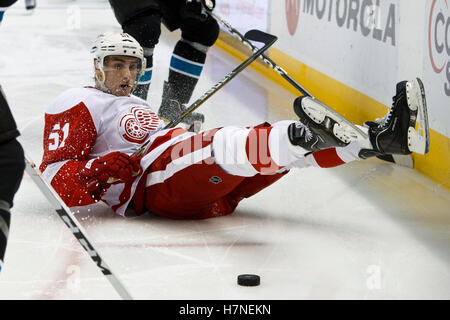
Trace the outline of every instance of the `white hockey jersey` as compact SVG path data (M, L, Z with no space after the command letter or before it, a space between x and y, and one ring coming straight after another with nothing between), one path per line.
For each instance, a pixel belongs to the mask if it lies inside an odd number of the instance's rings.
M162 130L165 124L150 107L147 102L135 96L119 97L106 93L92 87L68 89L55 99L46 111L43 143L44 153L40 169L46 179L54 188L68 206L77 206L90 204L99 201L86 191L78 179L78 174L88 161L115 151L132 154L146 141L150 139L151 152L142 158L141 165L144 171L168 146L194 134L181 129ZM112 185L100 198L122 216L141 177L139 175L131 185L127 186L123 183ZM157 138L159 143L152 144Z

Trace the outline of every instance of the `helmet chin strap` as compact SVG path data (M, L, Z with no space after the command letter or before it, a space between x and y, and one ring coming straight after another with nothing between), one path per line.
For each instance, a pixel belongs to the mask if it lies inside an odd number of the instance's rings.
M104 81L105 77L103 75L102 79L104 80L100 80L98 76L96 75L95 74L96 86L97 87L103 91L107 93L111 93L110 91L105 85Z

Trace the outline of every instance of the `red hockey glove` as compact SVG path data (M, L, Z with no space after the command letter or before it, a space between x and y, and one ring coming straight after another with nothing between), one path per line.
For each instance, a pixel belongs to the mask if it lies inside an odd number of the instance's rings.
M120 152L113 152L91 162L88 162L85 167L81 170L80 177L85 184L89 191L94 191L100 188L105 189L109 187L108 179L112 178L117 182L125 182L123 183L131 182L135 176L141 172L140 161L134 156L130 156Z

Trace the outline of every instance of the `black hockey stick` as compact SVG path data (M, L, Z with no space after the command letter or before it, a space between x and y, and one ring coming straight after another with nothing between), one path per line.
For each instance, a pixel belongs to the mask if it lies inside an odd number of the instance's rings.
M25 155L26 163L26 170L34 182L55 209L57 213L75 237L97 266L106 277L122 299L131 300L132 298L130 294L115 275L112 273L111 269L100 256L86 235L86 233L73 215L68 207L64 203L57 193L53 189L44 179L42 175L34 163L27 155Z
M166 129L173 128L194 111L198 108L212 96L220 89L261 55L278 39L276 36L269 34L259 30L251 30L246 33L245 37L250 40L264 43L264 46L259 49L255 46L255 52L246 60L225 76L222 80L217 83L212 87L193 103L187 109L179 118L170 122L163 128ZM145 150L148 142L146 142L133 154L137 156L141 156Z
M261 54L260 57L268 66L274 70L280 75L287 81L303 95L309 97L322 106L330 111L340 118L351 127L355 130L355 131L360 137L367 138L367 134L357 127L351 122L326 105L316 98L310 93L294 79L282 68L278 65L272 60L264 54ZM227 22L213 12L207 11L213 18L221 24L227 29L229 33L239 40L251 50L255 53L258 49L249 41L248 42L247 34L244 36Z
M304 88L283 69L272 60L263 53L260 58L270 67L278 73L293 86L304 95L311 97L313 96ZM212 17L226 28L230 34L231 34L239 40L251 50L254 52L258 49L248 40L247 35L243 35L237 30L231 26L228 22L224 20L219 16L214 13L215 12L207 11Z

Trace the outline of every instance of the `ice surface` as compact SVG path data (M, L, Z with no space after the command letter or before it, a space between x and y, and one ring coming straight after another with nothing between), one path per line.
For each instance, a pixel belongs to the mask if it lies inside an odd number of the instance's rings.
M76 215L107 262L136 299L393 299L450 299L450 193L417 172L373 159L331 169L294 170L276 184L242 203L233 215L204 221L173 221L149 215L127 220L114 215L102 204L92 208L75 208ZM42 154L43 112L52 99L67 88L91 84L92 64L88 50L96 35L105 31L120 29L106 1L41 1L33 15L26 13L21 1L7 12L0 30L0 80L22 133L21 141L28 154L39 164ZM4 269L0 276L0 299L119 299L116 293L26 174L15 200L9 242ZM249 68L233 80L198 110L206 115L206 128L233 124L246 125L283 119L295 119L291 107L293 96ZM163 81L167 78L170 55L179 33L164 33L156 50L150 101L158 109ZM194 97L198 97L239 63L216 48L212 48ZM237 274L254 273L261 275L261 286L252 288L240 287L236 284Z

